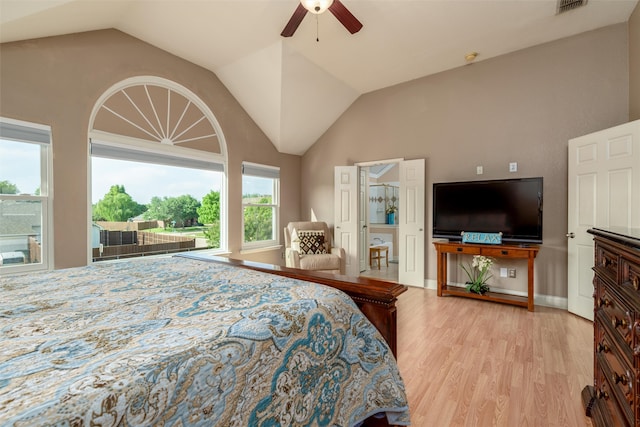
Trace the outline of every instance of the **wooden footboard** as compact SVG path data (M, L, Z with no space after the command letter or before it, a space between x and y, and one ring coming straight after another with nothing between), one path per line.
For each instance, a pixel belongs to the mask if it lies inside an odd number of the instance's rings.
M397 359L397 318L396 305L397 297L408 289L405 285L372 279L316 272L269 264L218 257L204 256L190 253L177 255L177 256L207 261L224 263L230 265L326 285L336 288L348 294L364 314L380 332L389 345Z

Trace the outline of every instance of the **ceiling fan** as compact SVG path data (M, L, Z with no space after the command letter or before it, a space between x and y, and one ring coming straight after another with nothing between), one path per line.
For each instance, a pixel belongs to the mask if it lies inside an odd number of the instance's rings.
M324 12L328 9L351 34L358 32L364 25L343 5L340 0L300 0L300 3L280 35L286 37L290 37L294 34L307 12L310 12L318 15Z

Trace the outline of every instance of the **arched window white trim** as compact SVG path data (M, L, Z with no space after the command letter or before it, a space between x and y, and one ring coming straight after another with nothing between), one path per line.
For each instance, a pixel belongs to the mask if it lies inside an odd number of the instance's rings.
M210 108L195 94L185 87L173 81L154 76L136 76L116 83L103 93L95 103L90 117L89 128L88 188L91 189L91 160L92 156L201 169L221 172L223 176L220 192L220 253L228 249L227 216L227 146L222 129ZM91 190L89 190L88 217L89 249L91 245Z

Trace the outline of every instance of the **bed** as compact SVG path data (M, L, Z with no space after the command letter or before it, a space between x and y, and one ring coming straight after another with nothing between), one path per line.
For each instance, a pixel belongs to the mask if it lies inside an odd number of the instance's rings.
M384 319L395 320L395 307L384 299L402 290L371 282L371 297L357 281L320 275L302 281L295 270L249 263L192 256L183 256L94 264L89 266L42 273L0 278L0 425L23 426L57 425L78 426L212 426L354 426L383 413L391 425L409 425L409 411L403 384L394 357L395 325L384 325ZM367 310L374 323L365 318ZM349 298L339 287L352 294Z

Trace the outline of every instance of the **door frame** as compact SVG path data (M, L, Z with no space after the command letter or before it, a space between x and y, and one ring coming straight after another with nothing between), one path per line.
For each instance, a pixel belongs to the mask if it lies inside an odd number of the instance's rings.
M419 228L422 235L422 247L419 251L421 260L419 268L418 268L403 276L401 269L399 267L398 280L401 283L414 286L425 287L425 254L426 236L425 232L426 210L422 214L422 227ZM402 158L395 158L391 159L385 159L373 161L361 162L354 162L354 165L357 169L356 175L360 180L360 172L361 168L366 167L385 164L396 164L400 169L403 163L412 161ZM425 209L424 200L426 200L426 185L425 185L421 197L423 210ZM398 235L401 236L402 219L399 222ZM426 173L424 163L424 159L414 159L423 161L423 173ZM402 266L402 258L399 254L399 266ZM367 215L366 225L368 230L369 224L369 220ZM359 241L356 245L360 252L361 246ZM400 195L401 203L403 196L401 187ZM400 246L397 252L401 255ZM358 252L358 258L362 255ZM421 274L416 270L422 270ZM400 218L402 218L402 213L400 213ZM404 283L403 280L409 282Z
M568 263L567 267L568 311L593 321L593 288L592 283L593 249L594 245L592 236L587 234L588 229L594 227L640 227L640 119L568 140L568 216L567 245ZM611 184L611 178L623 176L626 171L628 187ZM577 205L579 195L585 196L585 206L592 207L592 211L588 212ZM625 188L616 194L611 192L610 188ZM626 200L628 209L620 209Z

